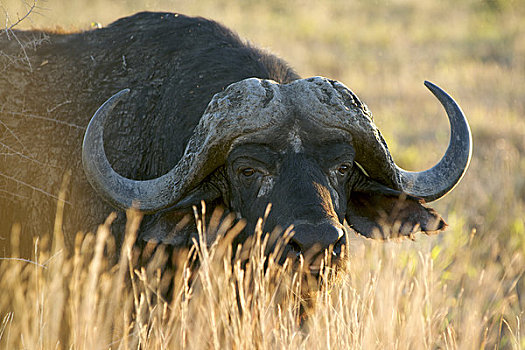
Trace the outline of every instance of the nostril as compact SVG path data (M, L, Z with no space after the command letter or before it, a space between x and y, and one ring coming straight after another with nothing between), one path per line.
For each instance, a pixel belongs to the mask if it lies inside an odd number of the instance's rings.
M332 254L335 257L340 257L342 253L343 247L345 244L346 246L346 237L344 234L343 236L339 238L337 242L334 244Z

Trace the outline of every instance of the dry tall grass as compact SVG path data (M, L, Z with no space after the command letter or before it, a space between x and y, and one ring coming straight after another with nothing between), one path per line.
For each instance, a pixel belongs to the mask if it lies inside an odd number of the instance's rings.
M441 245L422 244L416 249L410 244L372 242L352 238L346 271L335 276L326 270L318 292L306 295L301 292L308 281L286 266L280 267L264 254L266 243L260 231L248 249L249 263L245 265L231 256L231 246L223 243L231 233L223 226L199 224L199 241L206 242L207 230L218 231L220 239L210 246L202 243L188 259L179 260L180 268L173 278L162 275L157 267L165 262L160 254L147 266L136 266L137 255L132 248L139 216L131 212L126 240L116 264L109 257L115 246L110 234L111 216L96 234L78 235L74 252L70 254L64 247L60 228L61 210L59 206L53 246L47 248L45 239L35 243L35 261L4 260L0 266L0 309L3 319L0 328L0 348L51 349L60 348L83 349L190 349L259 348L264 349L415 348L492 348L496 346L517 349L523 348L523 318L515 287L523 271L523 256L517 253L503 270L495 260L485 259L481 267L471 251L479 238L474 233L459 246L443 250ZM194 256L198 256L199 268L191 267ZM300 311L313 302L304 298L313 298L315 306ZM173 286L166 302L166 287Z
M420 82L429 78L453 94L469 117L474 137L474 155L469 172L454 192L434 205L450 223L448 231L436 237L418 237L417 242L381 243L350 236L346 272L325 280L315 297L316 306L302 323L298 321L303 296L297 290L304 280L273 265L264 271L260 245L256 239L250 266L232 265L224 245L218 244L197 251L202 266L192 273L180 261L170 303L155 297L168 284L152 268L139 268L130 247L136 222L131 219L128 238L118 261L113 260L114 243L106 224L95 234L79 235L73 253L63 249L58 219L51 248L44 235L36 244L33 261L0 260L0 349L193 348L394 348L525 349L524 311L525 271L525 52L525 3L519 0L418 1L414 0L313 2L308 0L272 1L175 1L57 2L40 3L38 13L20 25L53 26L58 23L85 29L93 22L105 24L121 16L143 9L162 9L215 18L239 31L242 35L286 58L304 76L323 75L343 81L369 105L398 162L406 168L421 169L435 162L444 150L448 138L445 116ZM20 1L2 1L14 22Z
M523 346L520 310L515 288L523 262L521 255L516 255L504 270L486 259L484 268L477 265L470 250L477 238L474 232L461 246L444 253L439 246L423 246L415 250L410 245L377 243L353 240L345 272L322 280L318 292L308 296L317 304L303 315L300 307L310 303L301 292L305 280L285 266L280 267L264 254L266 242L259 231L247 252L251 259L246 266L231 256L231 246L223 243L231 232L213 222L208 226L199 221L199 243L206 242L207 230L219 231L220 239L209 247L202 243L187 260L179 260L180 269L173 279L163 276L156 267L163 264L161 255L146 267L136 267L136 252L132 248L139 217L131 211L127 237L116 265L108 257L115 246L110 235L111 216L96 234L78 235L74 252L70 254L65 250L61 228L61 209L59 205L53 246L48 248L43 240L35 244L35 261L4 260L0 267L0 288L4 291L0 303L3 319L0 329L0 345L6 349L51 349L55 348L96 349L237 348L305 348L480 348L502 345L517 349ZM168 284L174 285L167 302L164 297ZM190 268L194 256L198 256L199 268Z

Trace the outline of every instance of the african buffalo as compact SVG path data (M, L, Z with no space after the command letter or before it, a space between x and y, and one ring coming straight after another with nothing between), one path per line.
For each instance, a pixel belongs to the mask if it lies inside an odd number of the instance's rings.
M117 21L104 28L72 34L32 31L16 32L17 40L1 38L0 119L0 220L0 239L7 241L11 224L21 222L24 236L51 231L57 195L63 175L68 170L72 171L64 224L66 234L91 229L116 208L123 210L134 204L146 214L140 232L140 238L175 245L189 245L194 226L175 231L177 222L204 199L210 212L218 206L247 220L246 236L250 233L270 202L273 206L264 229L293 227L294 235L286 247L285 255L333 249L336 255L344 241L347 227L366 237L387 238L443 230L446 225L438 213L422 204L443 197L459 182L469 163L471 152L471 136L465 116L452 98L432 83L425 83L445 108L451 124L451 139L446 154L433 168L422 172L407 172L395 164L370 112L352 91L339 82L320 77L302 79L282 60L245 42L230 30L213 21L170 13L149 13L143 12ZM20 51L20 43L35 42L39 45Z

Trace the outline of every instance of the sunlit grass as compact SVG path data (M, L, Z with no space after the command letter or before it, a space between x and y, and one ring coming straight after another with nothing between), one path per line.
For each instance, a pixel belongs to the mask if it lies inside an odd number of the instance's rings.
M502 258L494 247L488 249L488 255L481 260L474 248L481 243L475 233L462 230L453 216L451 224L455 229L440 242L421 238L415 249L412 243L382 243L351 237L345 271L323 279L315 293L304 293L306 280L286 267L281 267L264 254L266 241L259 230L246 248L249 263L232 257L231 245L224 244L239 228L216 227L217 223L198 223L200 243L206 242L207 230L221 231L219 240L209 247L205 244L196 245L188 258L179 258L175 275L161 274L157 266L163 266L165 259L159 254L146 266L137 265L138 252L132 248L139 216L130 211L127 238L115 263L111 258L114 244L109 233L111 216L96 234L78 235L74 252L68 253L61 241L62 234L57 226L52 247L47 246L45 238L35 243L34 263L5 259L0 266L0 289L4 291L0 300L0 348L50 349L59 348L85 349L176 348L200 349L249 348L273 349L278 348L320 349L333 348L482 348L497 345L518 349L524 346L522 324L524 320L515 287L523 273L524 254L518 250L511 256L505 257L505 269L495 261ZM198 267L193 261L198 256Z

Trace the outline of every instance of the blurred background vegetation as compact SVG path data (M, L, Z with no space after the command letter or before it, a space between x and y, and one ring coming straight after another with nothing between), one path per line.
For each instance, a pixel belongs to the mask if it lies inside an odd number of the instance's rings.
M78 31L106 25L119 18L142 10L175 12L212 18L235 30L243 37L285 59L304 77L320 75L341 81L356 93L370 108L398 163L406 169L419 170L434 164L445 151L449 136L447 120L441 106L423 86L424 79L440 85L457 100L469 119L474 139L474 153L470 168L460 185L448 196L433 205L446 219L450 226L448 231L436 237L418 237L417 242L383 244L382 249L403 249L395 263L405 267L418 263L418 252L430 253L440 284L450 286L443 302L448 309L447 322L462 323L479 310L479 329L472 337L487 335L489 343L464 343L465 347L483 347L489 344L513 348L525 348L524 314L525 306L525 133L525 0L340 0L318 1L309 0L265 1L243 0L150 0L106 1L100 0L70 1L51 0L39 2L31 15L15 28L45 28L56 31ZM8 26L24 15L31 4L15 0L1 0L0 20ZM355 237L355 255L363 254L374 243ZM468 297L462 303L458 302L461 295L474 296L484 294L471 300L479 305L472 306ZM502 331L503 320L508 323L509 332Z

